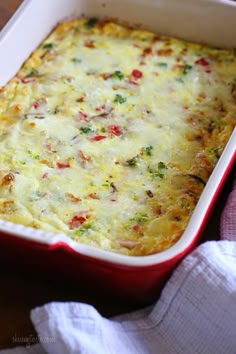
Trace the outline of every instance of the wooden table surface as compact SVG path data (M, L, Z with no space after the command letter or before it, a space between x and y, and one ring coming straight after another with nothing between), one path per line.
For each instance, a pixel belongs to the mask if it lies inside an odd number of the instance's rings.
M19 270L13 267L11 268L2 266L0 269L0 349L15 346L14 338L18 337L25 338L27 345L27 338L31 339L36 334L30 321L29 314L31 309L35 307L51 301L77 301L89 303L93 305L105 316L111 316L116 314L133 310L135 306L115 302L111 300L109 302L92 294L76 288L57 283L51 279L47 280L42 277L37 277ZM203 240L219 238L219 217L231 187L232 175L228 180L218 200L211 218L203 236ZM23 0L0 0L0 29L1 29Z

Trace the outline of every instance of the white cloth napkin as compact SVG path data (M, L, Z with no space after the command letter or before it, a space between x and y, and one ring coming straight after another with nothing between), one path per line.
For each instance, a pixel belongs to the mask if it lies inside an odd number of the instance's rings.
M160 298L154 306L135 312L108 319L101 316L93 306L80 303L63 303L53 302L32 310L31 318L41 344L0 351L0 354L39 354L43 353L58 354L76 353L85 354L201 354L236 354L236 187L230 195L222 216L221 225L221 241L210 241L201 245L183 260L174 272L163 290Z

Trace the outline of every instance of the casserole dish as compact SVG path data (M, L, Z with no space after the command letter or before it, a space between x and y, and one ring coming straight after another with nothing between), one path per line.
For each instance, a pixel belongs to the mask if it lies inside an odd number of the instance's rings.
M93 284L95 280L99 280L100 287L105 290L106 294L114 293L128 300L145 302L153 299L164 281L177 262L194 247L199 240L202 229L219 190L234 162L235 156L235 132L229 142L201 197L187 228L179 241L171 248L161 253L149 256L135 258L114 254L76 243L64 235L60 234L52 234L1 221L1 229L3 233L1 238L2 248L8 256L16 258L18 253L20 259L25 252L24 262L30 264L34 263L42 269L47 267L55 273L63 274L74 281L78 280L88 284ZM193 7L185 6L183 1L169 1L165 5L158 1L145 3L130 1L117 4L113 1L102 3L98 1L87 2L75 1L60 2L58 7L55 1L42 2L39 4L32 0L24 3L2 33L1 49L2 55L1 60L6 62L7 58L16 58L14 51L16 47L13 38L23 45L26 50L21 49L20 54L12 64L12 70L4 70L1 83L3 85L14 75L22 63L55 25L68 17L79 17L84 14L88 17L94 16L99 17L111 17L115 15L122 21L128 20L133 23L141 21L143 26L156 32L164 32L169 35L179 36L185 39L220 46L224 44L228 47L234 46L232 32L235 6L231 6L229 2L202 2L202 12L205 7L215 16L220 16L224 10L229 19L226 27L220 30L228 39L220 37L220 41L213 37L218 33L219 28L212 28L209 36L205 35L209 22L202 17L203 13L199 12ZM166 29L166 19L176 15L183 16L181 21L174 28ZM135 3L135 12L130 19L123 17L123 6L132 9ZM198 18L201 31L190 31L190 23ZM31 21L34 35L29 38L25 37ZM44 18L44 26L42 30L39 22ZM145 20L140 18L145 8ZM159 23L158 29L154 26L155 20ZM37 12L37 21L32 20ZM188 36L181 35L187 30ZM45 7L47 7L47 16L45 16ZM165 21L160 20L164 15ZM28 46L25 39L29 41Z

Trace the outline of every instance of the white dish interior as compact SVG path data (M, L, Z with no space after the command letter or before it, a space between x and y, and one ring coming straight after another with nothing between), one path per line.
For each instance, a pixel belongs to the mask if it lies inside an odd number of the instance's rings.
M0 34L0 86L5 85L16 73L22 64L56 25L64 19L84 16L89 17L112 18L125 23L141 26L146 29L196 42L205 43L213 46L231 48L236 46L235 26L236 20L236 3L226 0L200 0L196 1L190 0L73 0L25 0L21 6ZM198 231L227 168L235 153L236 141L236 129L211 176L197 205L186 230L178 242L169 249L158 254L141 257L133 257L116 254L80 244L72 240L64 234L53 234L0 220L0 230L4 231L11 235L18 235L27 239L50 245L54 245L59 242L64 242L77 252L81 254L119 264L139 267L157 264L169 260L185 250L191 243Z

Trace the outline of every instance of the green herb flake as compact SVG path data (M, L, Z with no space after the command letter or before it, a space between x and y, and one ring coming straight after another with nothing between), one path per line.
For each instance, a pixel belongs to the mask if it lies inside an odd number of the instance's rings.
M158 164L158 169L162 170L163 169L168 169L167 165L163 162L161 160Z
M185 65L183 69L183 74L185 75L189 73L193 67L192 65L186 64Z
M146 154L149 156L151 156L153 152L153 146L149 145L151 146L146 147L145 150Z
M158 62L154 65L156 65L160 67L166 68L167 67L167 63L163 62Z
M116 103L122 104L126 102L127 98L124 97L119 94L116 94L114 100L115 104Z
M219 158L222 152L222 147L211 147L206 150L206 154L210 160L214 162L215 163Z
M116 70L113 74L112 77L120 80L124 79L125 76L124 75L120 70Z
M132 219L131 217L131 221L135 221L136 223L141 224L145 223L148 219L148 214L144 213L136 213Z
M149 174L150 173L153 178L158 178L162 179L164 178L164 174L161 169L156 170L151 168L149 165L148 170Z
M81 58L77 58L75 57L70 60L74 63L81 63L82 61L82 59Z
M110 187L110 183L111 184L109 180L108 179L106 180L105 181L102 185L104 187Z
M138 157L134 157L128 160L127 161L127 165L131 167L134 167L138 165L139 159Z
M86 29L91 29L96 25L97 21L97 19L96 18L92 18L90 19L86 22L84 26L85 26Z
M180 205L181 208L184 209L184 210L189 208L190 204L185 202L182 202Z
M80 132L83 134L89 134L94 132L94 130L89 126L85 126L80 128Z
M53 49L55 46L55 44L53 43L46 43L41 47L44 49Z
M44 194L38 190L36 191L35 192L35 196L37 196L39 198L43 198Z
M106 128L104 127L102 127L100 131L103 133L107 132L106 131Z
M34 69L33 69L24 77L28 78L36 76L39 74L38 70Z
M29 150L27 151L30 157L34 159L39 160L40 159L40 155L36 154Z
M81 27L77 26L73 28L74 34L78 34L76 33L80 32L80 28Z
M154 170L153 177L159 177L161 179L165 178L164 177L164 175L161 171L157 170L155 172Z
M73 234L75 236L81 236L87 234L88 232L92 227L91 223L87 223L89 224L82 224L84 225L74 231Z

